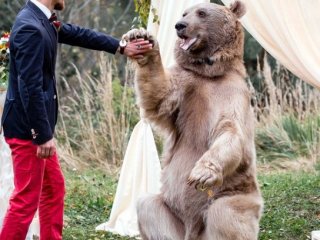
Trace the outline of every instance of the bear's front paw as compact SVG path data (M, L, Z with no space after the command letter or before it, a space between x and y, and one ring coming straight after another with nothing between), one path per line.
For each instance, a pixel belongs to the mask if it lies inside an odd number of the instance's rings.
M136 39L143 38L144 40L148 40L153 46L153 50L154 49L158 47L157 41L154 38L148 31L143 28L139 28L141 29L133 29L129 31L125 34L124 34L122 38L123 38L127 41L132 41Z
M195 183L196 188L200 187L205 189L214 186L221 186L222 184L223 179L221 167L211 161L207 159L201 159L197 162L196 162L195 166L192 170L190 175L188 179L188 184L191 185Z

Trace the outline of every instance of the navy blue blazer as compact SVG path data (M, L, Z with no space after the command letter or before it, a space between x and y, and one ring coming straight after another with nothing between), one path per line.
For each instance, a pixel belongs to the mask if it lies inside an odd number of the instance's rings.
M11 32L10 41L10 73L9 82L6 99L1 122L4 132L4 137L31 140L38 145L42 144L53 138L54 131L57 120L58 106L56 86L55 69L58 42L78 46L95 50L102 50L110 53L115 54L119 45L119 40L105 34L70 24L62 24L60 31L57 33L56 29L49 21L45 15L36 5L29 1L17 16Z

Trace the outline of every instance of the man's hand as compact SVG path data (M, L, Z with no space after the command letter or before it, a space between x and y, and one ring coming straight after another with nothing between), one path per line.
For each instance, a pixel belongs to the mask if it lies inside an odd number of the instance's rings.
M125 56L133 58L135 59L139 59L143 58L143 54L149 51L154 46L147 40L142 39L144 38L140 38L131 41L127 43L127 45L124 50L124 55L127 55Z
M37 157L40 158L47 158L53 156L56 150L54 140L52 139L43 144L38 146L37 151Z

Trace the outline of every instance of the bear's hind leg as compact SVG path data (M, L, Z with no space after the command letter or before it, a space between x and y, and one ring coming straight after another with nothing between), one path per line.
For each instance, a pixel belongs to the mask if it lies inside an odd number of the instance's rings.
M204 240L255 240L258 238L259 226L259 221L262 209L262 199L257 195L238 195L227 197L223 197L213 201L212 205L208 209L205 221L205 230L201 239Z
M184 238L185 232L183 223L175 216L173 214L168 207L163 201L160 195L150 195L139 200L137 208L138 220L139 228L142 239L147 240L183 240Z

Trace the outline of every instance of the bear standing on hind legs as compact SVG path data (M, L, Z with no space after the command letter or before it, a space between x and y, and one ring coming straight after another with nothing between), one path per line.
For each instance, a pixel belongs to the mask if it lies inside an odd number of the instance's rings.
M236 1L229 8L211 3L196 5L186 10L181 19L175 26L178 37L175 48L176 65L169 69L164 69L161 60L158 43L143 29L129 31L124 37L127 41L142 37L154 41L154 47L140 59L136 60L136 77L135 84L138 96L138 103L144 112L144 116L166 135L166 144L164 150L164 166L162 174L162 188L160 194L147 196L138 202L138 221L142 238L152 240L257 240L263 203L256 177L256 163L254 139L254 116L250 104L250 94L244 79L246 74L243 62L243 28L238 20L245 12L245 7L240 1Z

